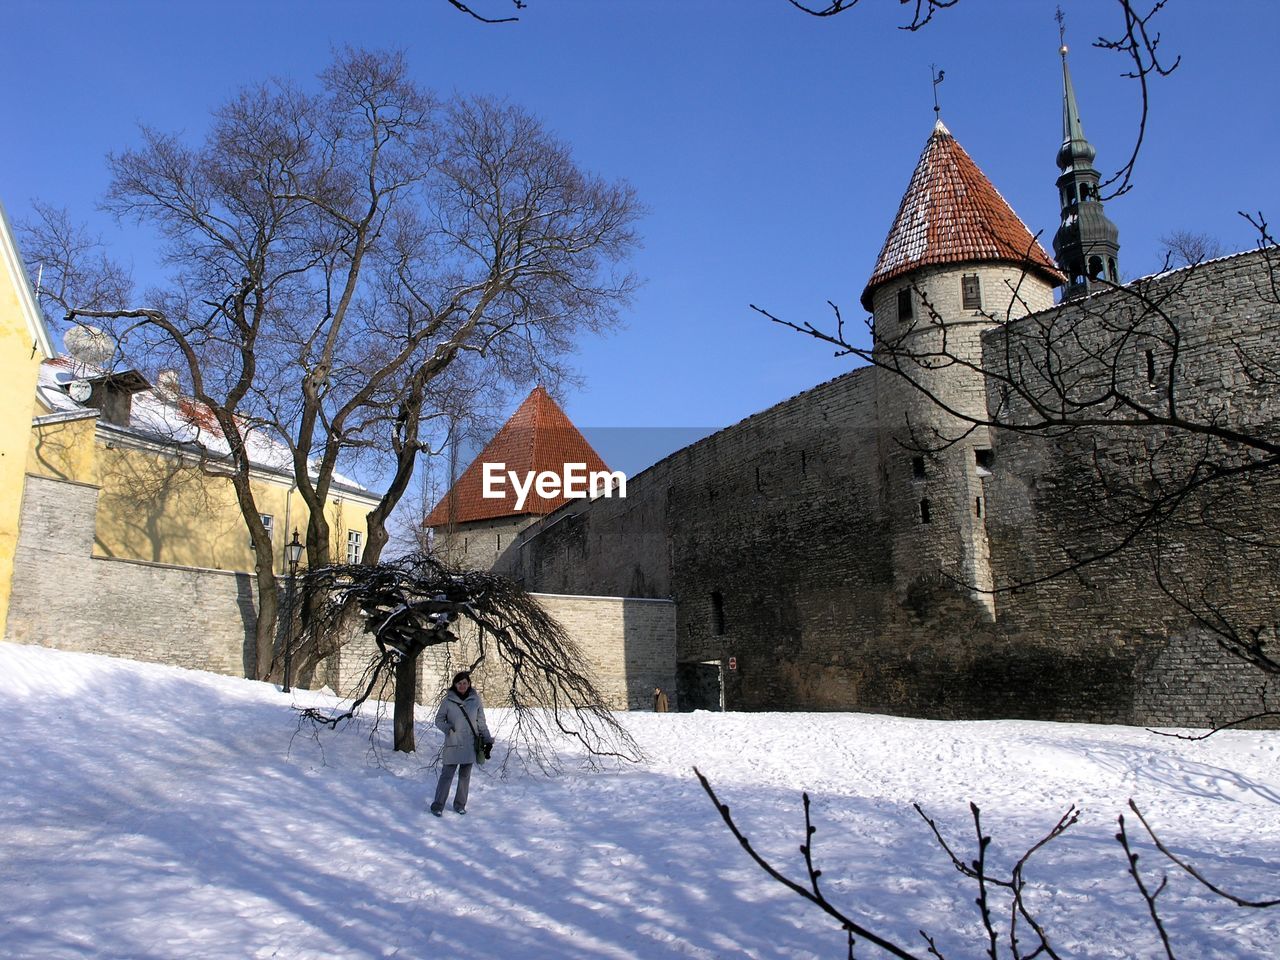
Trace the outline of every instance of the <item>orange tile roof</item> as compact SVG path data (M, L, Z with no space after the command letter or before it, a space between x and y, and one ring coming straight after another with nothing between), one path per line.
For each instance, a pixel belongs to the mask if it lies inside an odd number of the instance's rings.
M939 119L919 160L861 300L866 310L872 310L872 294L875 288L922 266L992 260L1023 264L1057 287L1066 279L1013 210Z
M516 508L517 496L509 480L500 486L503 498L483 497L484 463L504 463L503 474L513 470L524 484L526 474L550 471L563 477L566 464L585 464L587 472L608 471L603 461L543 387L537 386L425 519L424 526L433 527L520 515L548 514L569 500L563 495L550 498L539 497L533 488L520 508Z

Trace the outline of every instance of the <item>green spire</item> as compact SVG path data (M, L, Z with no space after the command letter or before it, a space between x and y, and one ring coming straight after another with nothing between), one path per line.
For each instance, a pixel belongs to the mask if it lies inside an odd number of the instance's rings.
M1068 165L1078 160L1090 165L1097 153L1085 138L1070 74L1067 58L1068 49L1065 44L1061 48L1064 96L1063 109L1063 143L1058 156L1059 169L1066 169Z
M1057 181L1061 204L1061 221L1053 242L1055 258L1069 280L1063 294L1064 300L1083 296L1118 282L1117 256L1119 248L1117 227L1106 217L1099 191L1100 175L1093 165L1097 152L1085 137L1067 60L1068 49L1064 42L1060 49L1063 77L1063 140L1057 155L1057 165L1062 172Z

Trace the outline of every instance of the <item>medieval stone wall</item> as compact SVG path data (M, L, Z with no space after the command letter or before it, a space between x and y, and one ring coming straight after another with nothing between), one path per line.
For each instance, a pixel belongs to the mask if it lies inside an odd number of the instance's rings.
M14 589L5 640L185 667L242 677L253 664L252 649L256 619L256 583L253 575L91 556L99 488L81 483L28 475L19 544L15 557ZM675 693L675 621L672 603L613 598L548 596L539 598L583 652L588 672L615 709L649 709L655 684ZM314 682L348 695L357 690L375 648L368 639L354 642L321 665ZM432 702L440 690L433 676L419 686L422 702Z
M537 594L538 601L577 644L592 682L610 708L618 710L652 710L655 686L667 690L675 710L675 606L669 601L659 600ZM423 653L422 703L435 703L447 688L454 672L468 667L480 655L475 624L465 623L455 626L461 642L428 649ZM510 675L508 666L495 654L489 638L484 662L474 671L474 682L488 706L509 706Z
M503 559L504 566L537 590L669 597L677 602L678 655L682 664L712 663L722 669L725 701L730 708L848 707L850 690L867 671L862 649L882 620L890 574L880 503L881 478L873 423L875 398L868 370L835 379L682 450L628 480L628 497L570 504L534 525ZM716 705L685 700L683 708Z
M168 664L242 677L252 663L256 578L248 574L91 556L99 488L86 484L28 475L23 504L22 526L15 561L14 588L5 640Z
M1218 484L1187 498L1169 520L1135 534L1135 519L1113 505L1126 503L1129 490L1147 495L1173 489L1203 455L1232 460L1233 450L1186 434L1113 430L1075 430L1045 439L1007 430L996 435L994 474L986 481L993 561L1004 588L1048 577L1039 585L998 595L1000 627L1007 641L1076 678L1050 691L1058 711L1079 719L1148 723L1210 724L1262 710L1263 673L1223 653L1209 624L1231 631L1273 630L1280 608L1280 557L1257 543L1280 543L1280 478L1273 469L1249 480ZM1163 409L1171 375L1179 411L1204 420L1227 414L1231 422L1261 436L1280 437L1280 395L1261 372L1280 369L1280 313L1264 256L1247 253L1064 305L1051 315L1056 366L1071 371L1080 390L1114 389ZM1048 315L987 335L988 364L1017 351L1021 339L1043 350ZM1060 577L1051 574L1115 548L1127 537L1133 542L1116 556L1085 564ZM1110 336L1118 346L1101 352L1118 362L1104 364L1088 355ZM1031 414L1014 400L1015 417L1029 423Z
M521 531L536 518L530 515L520 515L473 522L454 528L445 527L435 528L432 552L442 560L451 565L467 569L488 569L493 567L505 550L511 546Z
M953 528L961 541L977 527L944 515L923 531L917 509L922 487L963 492L939 497L939 509L976 515L980 495L994 586L1004 588L1049 574L1098 535L1086 509L1097 502L1071 480L1092 462L1093 446L1083 435L1053 441L1007 433L978 439L994 448L990 469L976 470L972 436L958 456L940 459L922 485L912 469L913 454L892 437L904 400L882 371L864 368L811 390L680 451L628 480L628 498L571 504L533 525L499 562L536 590L669 597L677 602L678 655L683 668L710 662L722 671L725 704L731 709L857 709L942 718L1012 717L1103 722L1202 724L1258 709L1261 674L1224 657L1202 629L1170 602L1136 554L1031 588L977 600L961 573L964 542L945 543L937 531ZM1183 370L1200 402L1267 405L1275 388L1247 382L1234 349L1242 345L1263 359L1280 343L1280 328L1258 255L1222 261L1153 289L1167 311L1202 330L1184 346ZM1257 623L1274 622L1280 570L1261 569L1241 542L1211 544L1191 535L1176 544L1177 566L1190 581L1211 574L1219 596L1232 597ZM1258 483L1259 503L1280 504L1274 482ZM1265 531L1280 543L1280 513L1266 509ZM1145 345L1134 355L1134 376L1146 376ZM985 350L1001 350L998 328L985 336ZM1012 324L1037 324L1067 305ZM1256 510L1246 497L1237 508Z

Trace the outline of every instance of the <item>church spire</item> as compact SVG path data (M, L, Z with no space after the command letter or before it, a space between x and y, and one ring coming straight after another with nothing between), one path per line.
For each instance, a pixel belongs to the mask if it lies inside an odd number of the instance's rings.
M1118 230L1105 214L1099 192L1100 173L1092 166L1097 152L1085 137L1067 60L1068 49L1064 42L1061 47L1063 79L1063 140L1057 155L1057 165L1062 172L1057 181L1061 204L1061 222L1053 241L1055 259L1069 280L1063 294L1064 300L1080 297L1101 288L1103 282L1117 283Z

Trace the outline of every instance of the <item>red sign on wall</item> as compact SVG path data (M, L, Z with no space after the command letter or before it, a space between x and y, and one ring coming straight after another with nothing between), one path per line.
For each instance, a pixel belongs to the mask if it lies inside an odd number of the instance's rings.
M737 661L736 657L728 657L728 667L730 671L737 671Z

